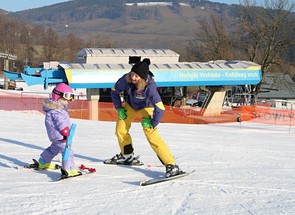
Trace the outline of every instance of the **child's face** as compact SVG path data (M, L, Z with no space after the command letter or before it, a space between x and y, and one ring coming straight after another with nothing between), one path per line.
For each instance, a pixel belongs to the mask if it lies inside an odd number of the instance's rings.
M68 104L68 100L65 99L61 97L57 100L60 102L64 104Z

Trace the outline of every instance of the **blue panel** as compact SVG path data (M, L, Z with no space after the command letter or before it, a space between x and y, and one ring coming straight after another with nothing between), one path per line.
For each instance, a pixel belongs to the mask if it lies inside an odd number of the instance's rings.
M254 66L250 69L232 69L234 68L218 69L213 68L211 69L198 68L186 69L157 69L153 68L153 72L156 83L159 87L180 86L223 86L242 85L249 84L254 85L259 83L262 78L262 73L259 66ZM111 88L121 76L130 71L130 69L113 69L109 68L103 69L104 68L96 69L69 69L70 71L69 83L72 88ZM49 69L43 69L38 78L34 76L23 76L23 78L28 85L43 84L47 87L50 84L64 82L68 82L64 69L57 70Z
M66 76L64 70L54 70L48 69L50 70L43 70L40 75L42 76L40 77L47 78L66 78Z
M168 70L157 70L152 72L155 76L155 81L159 87L178 86L226 86L251 84L258 84L261 80L262 75L260 70L178 70L174 71ZM125 72L112 71L104 72L101 71L96 73L95 71L90 72L86 70L85 72L75 70L72 72L73 82L69 85L74 88L109 88L113 86L119 77L120 78ZM80 82L75 82L76 78Z
M12 72L11 72L4 70L4 73L6 77L10 80L22 80L21 74L20 73Z
M69 134L67 140L64 152L63 153L63 162L69 161L68 160L68 159L70 155L72 144L72 140L75 133L76 128L76 124L73 123L71 126Z
M187 86L192 85L198 86L221 85L229 85L250 84L257 84L261 79L261 72L258 70L183 70L175 71L163 70L161 71L155 71L154 73L157 83L161 84L161 83L170 85L173 82L173 86ZM174 84L179 84L175 85Z
M21 73L22 78L26 83L29 86L34 85L43 84L45 83L45 79L40 77L40 76L38 77L27 75L23 73Z

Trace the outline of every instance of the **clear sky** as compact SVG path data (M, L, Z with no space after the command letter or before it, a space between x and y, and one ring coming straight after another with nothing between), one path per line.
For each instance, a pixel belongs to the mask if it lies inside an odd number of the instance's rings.
M35 8L41 7L58 3L69 1L70 0L0 0L0 9L3 9L12 12L18 11ZM239 4L240 1L238 0L210 0L213 2L219 2L229 4ZM262 4L260 3L265 1L264 0L256 0L257 5L258 4Z
M0 8L11 12L19 11L29 9L41 7L50 5L54 4L69 1L67 0L0 0Z

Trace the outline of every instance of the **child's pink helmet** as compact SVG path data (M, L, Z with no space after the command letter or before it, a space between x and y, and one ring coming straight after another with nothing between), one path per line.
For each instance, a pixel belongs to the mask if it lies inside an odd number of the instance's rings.
M52 99L56 101L61 97L63 97L63 94L66 93L73 93L73 92L72 88L68 86L68 85L64 83L61 83L57 85L53 90L51 95Z

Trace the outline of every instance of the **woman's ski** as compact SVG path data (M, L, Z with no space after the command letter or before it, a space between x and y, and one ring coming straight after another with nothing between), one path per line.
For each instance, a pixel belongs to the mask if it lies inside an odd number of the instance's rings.
M166 178L167 177L158 178L154 178L145 180L140 182L140 185L143 186L151 185L155 184L169 181L181 178L189 175L195 171L191 171L193 172L182 172L179 174L178 175Z

